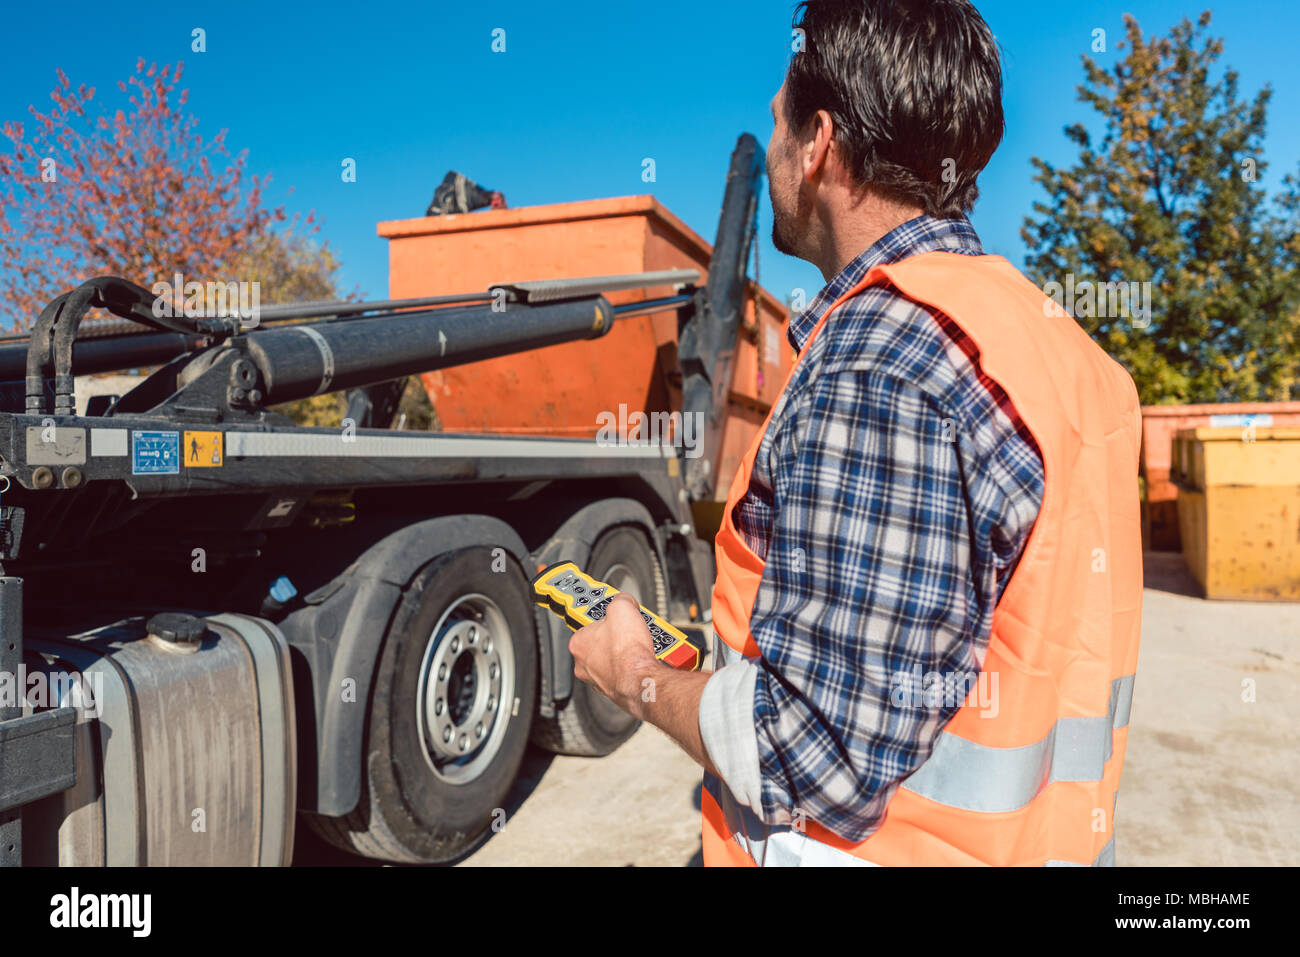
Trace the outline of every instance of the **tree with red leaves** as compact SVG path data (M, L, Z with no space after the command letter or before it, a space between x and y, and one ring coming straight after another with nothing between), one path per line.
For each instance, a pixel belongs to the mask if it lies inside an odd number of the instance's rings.
M95 100L95 89L73 85L61 69L48 114L29 107L35 122L30 136L22 123L6 122L0 130L12 143L12 153L0 155L0 321L27 329L48 301L94 275L119 275L147 288L180 272L188 279L232 281L257 278L236 275L267 242L282 238L270 228L287 219L283 208L263 209L263 194L270 177L246 177L246 150L233 157L226 148L224 128L208 142L197 132L198 120L184 111L188 90L177 91L183 65L157 67L139 60L133 77L117 85L128 103L110 113ZM303 221L314 232L312 214Z

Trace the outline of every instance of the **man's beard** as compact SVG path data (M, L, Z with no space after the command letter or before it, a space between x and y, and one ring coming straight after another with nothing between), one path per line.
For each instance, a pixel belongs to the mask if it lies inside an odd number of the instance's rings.
M788 219L780 208L773 193L769 178L769 197L773 214L772 237L773 245L777 251L785 255L798 256L797 247L791 226Z
M786 236L785 232L782 228L782 221L774 211L772 231L772 239L773 245L777 251L783 254L793 256L797 256L796 248L793 244Z

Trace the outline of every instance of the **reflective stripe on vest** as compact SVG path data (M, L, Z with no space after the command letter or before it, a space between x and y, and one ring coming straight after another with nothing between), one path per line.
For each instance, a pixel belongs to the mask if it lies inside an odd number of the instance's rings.
M1128 726L1135 676L1125 676L1112 682L1108 716L1099 718L1060 718L1049 735L1033 745L1015 748L991 748L942 731L937 736L931 757L899 786L934 802L966 811L1004 813L1024 808L1047 784L1057 781L1103 781L1104 765L1113 753L1113 731ZM874 863L812 839L796 827L766 825L752 810L738 803L724 783L707 773L703 787L722 808L732 838L760 866L870 866ZM1071 861L1047 860L1045 866L1114 866L1113 836L1091 865ZM715 643L715 669L743 657L722 642Z
M1111 684L1110 710L1106 716L1092 718L1060 717L1048 735L1033 744L1014 748L990 748L944 731L938 735L930 758L903 783L903 787L926 798L951 807L987 813L1003 813L1018 810L1029 804L1047 784L1058 781L1103 781L1105 764L1113 754L1113 731L1128 725L1134 675L1114 679Z
M938 736L928 759L891 795L882 825L865 841L850 843L809 820L802 827L770 826L736 800L722 780L706 775L702 798L705 865L1020 864L1079 866L1114 865L1113 821L1136 671L1141 599L1141 553L1136 481L1141 411L1131 379L1069 317L1044 311L1045 296L1001 257L929 253L874 270L822 314L786 380L785 388L836 307L869 285L886 282L956 325L974 342L983 372L1004 389L1044 455L1044 494L1036 524L996 610L982 670L1000 680L1000 704L983 714L974 689ZM718 576L714 591L715 669L742 656L759 656L748 622L765 566L734 527L733 510L746 493L769 413L732 483L716 541Z
M765 824L749 809L735 802L726 786L713 776L706 774L704 788L710 795L722 795L721 803L723 814L731 831L731 839L759 866L879 866L872 862L811 838L792 826L770 826ZM1096 858L1089 865L1071 861L1047 860L1044 866L1115 866L1115 838L1111 837Z

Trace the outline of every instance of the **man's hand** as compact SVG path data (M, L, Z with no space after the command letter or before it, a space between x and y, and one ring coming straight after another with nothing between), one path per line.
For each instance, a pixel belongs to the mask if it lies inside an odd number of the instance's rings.
M654 658L652 639L634 598L621 592L611 600L603 619L574 632L568 646L575 659L575 676L603 693L623 709L638 719L652 723L678 742L690 756L716 777L718 773L710 760L700 734L698 722L700 696L710 676L706 673L678 671Z
M626 711L645 721L643 694L646 680L653 681L656 675L674 671L671 667L660 662L654 657L651 637L635 599L621 592L609 602L604 619L575 631L571 637L569 648L575 659L575 676L599 690Z

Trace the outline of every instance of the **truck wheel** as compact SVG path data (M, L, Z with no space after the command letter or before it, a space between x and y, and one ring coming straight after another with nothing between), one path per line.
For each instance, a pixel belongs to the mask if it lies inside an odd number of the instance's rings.
M465 549L438 558L412 585L385 638L369 704L362 793L358 808L344 818L312 818L313 827L333 844L367 857L406 863L443 863L461 856L477 844L500 814L527 745L538 680L536 638L527 580L512 562L502 571L492 548Z
M602 756L612 752L635 732L640 722L614 704L608 697L575 678L569 701L557 706L554 718L536 717L533 728L533 741L541 746L557 753L584 756ZM644 535L632 527L619 527L606 532L596 541L585 570L594 577L634 596L644 605L662 615L666 613L666 590L658 559Z

